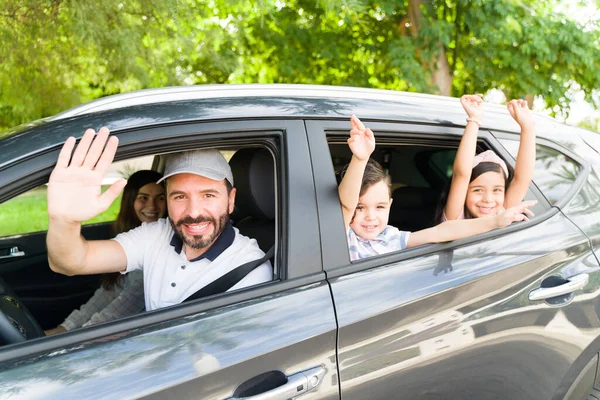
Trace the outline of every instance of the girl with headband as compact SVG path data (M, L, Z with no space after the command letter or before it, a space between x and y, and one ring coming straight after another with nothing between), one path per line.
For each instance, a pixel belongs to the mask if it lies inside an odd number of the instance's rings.
M476 218L498 214L502 210L512 207L521 203L527 192L533 176L536 155L535 142L535 122L525 100L511 100L507 106L509 113L521 127L521 135L518 153L514 170L491 150L475 155L477 143L477 135L484 114L482 95L463 95L460 101L467 114L467 124L455 158L451 183L447 196L442 197L442 211L437 222L451 220Z

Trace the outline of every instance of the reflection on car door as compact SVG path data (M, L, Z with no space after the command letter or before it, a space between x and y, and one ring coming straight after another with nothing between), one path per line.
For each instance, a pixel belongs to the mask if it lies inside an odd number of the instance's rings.
M401 392L400 398L470 398L551 399L569 372L571 366L600 332L598 317L595 307L600 285L599 267L589 250L587 240L562 214L557 214L548 221L493 239L429 254L350 274L339 271L331 282L339 324L339 361L342 396L346 399L391 398ZM588 274L589 283L572 298L565 296L533 301L528 298L532 290L561 283L558 277L570 278Z
M119 333L27 358L24 362L4 362L0 374L0 398L34 398L55 399L138 398L143 396L160 399L167 397L182 399L224 399L230 397L239 385L264 372L279 371L288 376L317 367L322 368L323 373L316 389L306 395L306 399L339 399L335 359L335 322L329 289L326 284L316 283L247 301L142 328L133 328ZM179 308L180 314L189 313L190 305ZM310 307L297 307L298 304L310 304ZM66 339L58 336L47 340Z

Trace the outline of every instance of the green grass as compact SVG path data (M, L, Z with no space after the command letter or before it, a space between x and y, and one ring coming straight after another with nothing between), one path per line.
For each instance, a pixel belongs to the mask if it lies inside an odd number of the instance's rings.
M9 236L26 233L46 231L48 227L47 200L46 193L46 186L43 185L35 189L29 191L0 205L0 237ZM108 210L90 220L83 224L90 224L115 220L118 213L121 197L119 196L113 203ZM102 191L109 187L105 186Z

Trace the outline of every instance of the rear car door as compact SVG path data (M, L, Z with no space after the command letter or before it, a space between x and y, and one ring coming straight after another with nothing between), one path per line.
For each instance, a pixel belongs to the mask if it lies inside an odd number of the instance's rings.
M224 121L114 130L121 140L117 159L199 147L264 147L272 153L276 189L275 254L276 281L232 293L228 293L50 337L36 339L0 348L0 397L57 399L144 398L213 399L238 398L260 395L270 399L339 399L335 346L337 329L330 290L322 270L314 185L304 124L300 121ZM58 145L31 162L43 177L47 177L58 155ZM26 181L32 171L22 164L2 176L13 176ZM71 122L61 123L61 130L84 122ZM108 116L99 115L99 119L110 120Z
M527 399L580 398L590 393L596 367L600 328L596 307L600 286L600 269L590 247L588 238L566 217L535 190L529 194L539 201L536 218L527 223L516 223L507 228L441 245L429 245L350 263L339 203L334 196L336 184L331 159L324 150L327 139L347 138L348 122L307 121L314 170L320 173L315 179L318 195L321 236L328 239L323 246L324 267L331 285L339 327L338 350L341 396L345 399L438 399ZM363 122L374 131L379 143L404 138L402 145L430 143L427 139L455 140L456 145L463 129L448 127L385 123L371 123L364 117ZM579 282L576 289L560 296L552 295L552 289L570 281ZM480 132L486 144L502 153L500 144L487 132Z

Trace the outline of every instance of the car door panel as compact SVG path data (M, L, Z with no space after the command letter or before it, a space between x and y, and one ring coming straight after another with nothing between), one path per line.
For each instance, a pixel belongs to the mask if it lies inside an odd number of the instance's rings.
M600 323L596 309L600 268L590 253L587 240L562 214L556 214L547 221L507 235L423 257L392 263L383 267L331 279L339 326L339 350L341 390L344 399L383 398L496 398L529 399L552 398L570 367L600 332ZM529 293L551 275L561 275L566 278L583 273L589 274L590 282L584 289L576 292L574 299L553 305L528 299Z
M600 210L598 210L598 204L600 204L600 155L589 147L584 143L577 143L576 149L578 156L583 157L585 161L591 163L585 181L575 196L566 204L562 208L563 212L590 238L593 247L597 255L600 255L600 223Z
M0 238L0 249L7 249L16 248L24 254L14 257L0 259L0 276L16 293L44 329L53 328L63 321L70 312L78 308L89 299L100 284L100 275L67 276L55 273L49 268L46 249L46 231ZM88 239L107 239L111 237L112 231L112 223L82 226L82 235Z
M500 235L495 232L446 244L410 249L350 264L346 246L344 263L340 263L339 246L323 246L325 265L332 290L339 326L338 351L341 394L343 399L469 399L522 399L561 398L598 352L600 327L596 306L600 285L600 268L591 251L587 237L557 209L550 209L546 203L532 222L513 224ZM588 285L568 296L536 301L529 300L529 292L544 286L558 286L561 281L587 273ZM340 206L332 201L319 201L319 214L327 218L327 224L321 224L322 233L344 237ZM313 168L321 175L315 182L324 193L336 187L331 161L321 157L313 157ZM340 129L338 123L312 121L308 123L311 152L324 142L324 129ZM405 126L395 128L389 124L374 124L386 130L406 130ZM430 133L430 126L422 130Z
M330 291L327 284L317 282L281 292L271 289L271 294L240 303L188 315L183 321L167 321L144 328L128 330L122 333L74 344L63 351L49 351L23 362L3 363L0 373L0 398L33 398L43 393L43 399L70 399L133 398L224 399L231 396L237 386L252 377L268 371L279 370L288 375L320 365L326 371L322 381L315 390L303 395L302 399L339 399L335 354L336 326Z

